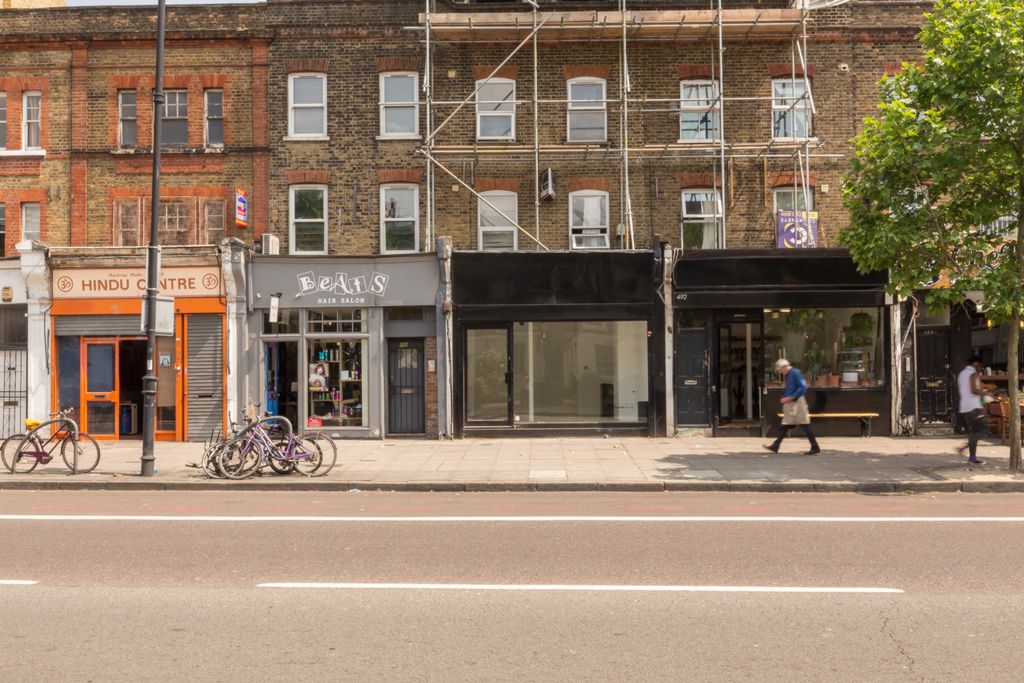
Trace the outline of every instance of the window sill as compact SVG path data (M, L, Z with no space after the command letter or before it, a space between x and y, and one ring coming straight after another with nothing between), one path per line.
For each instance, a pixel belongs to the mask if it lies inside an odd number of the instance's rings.
M213 155L228 154L228 149L223 146L191 147L176 145L166 145L161 148L161 154L209 154ZM118 147L110 149L110 153L117 156L152 155L153 151L151 148L131 147Z
M701 139L689 138L687 139L678 139L676 144L687 145L706 145L711 144L718 145L722 142L720 138L709 138Z
M491 138L477 137L475 141L479 144L499 146L500 145L512 144L516 143L515 137L507 138Z
M330 136L284 136L281 140L289 142L301 142L324 141L330 141Z
M302 256L325 256L329 254L326 250L324 251L290 251L287 255Z
M380 253L383 255L406 255L422 253L418 250L401 250L403 251L395 250L385 250Z
M770 140L773 142L786 143L818 143L819 139L816 137L803 138L783 137L774 137Z
M418 134L402 134L400 135L379 135L375 137L375 140L380 141L417 141L422 140L422 136Z
M46 156L46 151L41 149L0 149L0 157L21 157L42 158Z

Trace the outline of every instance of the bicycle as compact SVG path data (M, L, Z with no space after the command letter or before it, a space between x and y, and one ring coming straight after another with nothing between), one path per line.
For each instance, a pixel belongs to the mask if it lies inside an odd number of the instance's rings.
M257 423L273 426L264 427L267 431L268 435L278 448L282 447L288 434L292 431L291 423L285 417L266 414L261 418L257 419L248 415L244 416L242 426L232 422L227 435L222 434L218 435L216 431L211 432L210 437L205 441L203 453L198 464L191 464L187 466L201 469L209 478L220 479L226 477L219 467L220 456L224 448L236 439L241 437ZM293 471L293 463L271 460L270 465L275 472L282 475L289 474ZM258 411L258 403L253 407Z
M219 450L217 468L227 478L236 480L248 478L267 465L279 473L288 473L296 471L308 477L325 476L335 465L337 454L336 446L331 438L325 434L317 433L297 436L292 432L290 423L283 417L274 416L258 421L237 438L228 442ZM283 443L275 443L264 426L269 419L279 420L288 426Z
M93 437L80 431L77 422L70 417L75 408L66 408L51 414L48 421L25 419L25 425L28 430L26 434L11 435L0 446L0 458L11 473L28 473L34 470L40 463L47 464L52 461L56 448L59 443L61 458L72 474L87 473L95 469L100 460L100 446ZM50 430L49 435L43 430Z

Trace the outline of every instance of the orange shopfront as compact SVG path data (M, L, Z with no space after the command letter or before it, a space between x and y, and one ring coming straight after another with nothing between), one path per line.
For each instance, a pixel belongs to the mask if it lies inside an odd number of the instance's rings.
M141 331L140 315L145 285L145 268L113 268L53 269L52 340L56 371L53 376L53 409L73 406L82 428L98 439L141 439L143 402L142 379L146 371L146 340ZM173 266L161 268L161 294L174 297L175 335L158 337L156 359L158 386L156 401L156 437L162 440L203 441L213 433L222 433L226 419L225 385L226 307L219 264L192 266Z

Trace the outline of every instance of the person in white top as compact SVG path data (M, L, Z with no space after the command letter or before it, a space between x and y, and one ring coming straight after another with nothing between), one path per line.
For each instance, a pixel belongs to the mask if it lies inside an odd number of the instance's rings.
M961 456L968 450L968 463L981 465L985 462L977 459L977 442L986 430L986 419L983 407L984 397L989 393L981 388L980 378L981 358L973 354L968 360L966 365L957 376L957 385L959 397L959 412L962 416L968 431L968 443L957 449Z

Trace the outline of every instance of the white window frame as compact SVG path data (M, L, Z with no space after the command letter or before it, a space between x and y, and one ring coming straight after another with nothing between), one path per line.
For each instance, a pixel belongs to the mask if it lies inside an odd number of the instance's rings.
M807 81L801 77L794 78L788 77L771 79L772 99L771 134L773 140L804 140L811 139L813 135L813 116L808 95L809 90ZM782 135L776 136L776 114L788 113L792 115L790 135ZM777 97L775 93L775 86L779 83L792 83L794 87L794 95L790 97ZM797 121L798 117L805 117L805 126L806 136L796 136ZM778 100L796 100L798 103L791 106L787 104L780 104ZM803 94L796 94L797 85L803 89Z
M419 253L420 237L419 185L412 183L389 183L380 185L379 196L379 204L380 252L389 254L402 253ZM387 234L386 225L389 220L395 221L400 220L407 222L408 218L396 219L387 219L385 215L385 194L388 189L412 189L414 193L414 210L413 214L415 249L409 250L387 250Z
M710 140L715 141L720 139L721 133L721 123L718 81L714 79L689 79L680 81L679 86L680 97L679 104L680 116L678 130L678 143L698 143ZM707 111L711 117L713 134L709 136L684 138L683 133L683 113L702 113ZM693 86L704 87L710 85L712 89L711 106L698 106L687 103L695 100L687 100L684 96L685 88Z
M714 240L716 245L708 248L716 248L718 243L721 230L723 213L721 192L717 189L703 187L683 188L680 193L681 207L680 242L680 248L685 250L684 237L684 228L687 223L705 223L713 220L715 224ZM715 199L715 212L711 214L688 215L686 207L686 194L711 193ZM704 249L703 244L699 249Z
M200 239L199 243L206 244L218 244L219 241L215 242L210 239L209 234L209 225L211 213L216 213L209 210L212 207L219 207L219 212L224 238L228 237L227 200L216 198L204 198L199 203L199 226L198 230Z
M320 72L289 73L288 80L288 138L304 140L325 140L329 139L327 132L327 74ZM293 89L295 79L313 77L319 78L322 85L322 104L295 104ZM322 109L322 133L306 133L296 134L294 128L294 113L296 108L317 109Z
M328 186L319 184L302 184L289 186L289 253L294 254L317 255L327 255L328 244L329 220ZM298 250L296 246L295 192L302 190L318 190L323 192L323 245L321 250Z
M516 110L517 84L515 80L501 77L496 77L489 79L483 79L476 81L477 92L476 99L476 136L478 140L505 141L514 141L516 137ZM495 104L493 101L481 101L480 96L483 85L506 84L511 86L511 111L481 111L481 104ZM511 123L509 136L490 136L482 134L482 122L483 118L509 118Z
M608 136L607 107L607 79L592 77L579 77L570 79L566 83L567 102L566 123L566 137L568 142L599 143L606 143ZM601 112L603 119L603 127L604 135L600 138L582 140L573 138L572 133L571 119L574 112ZM602 88L601 102L596 104L586 100L573 101L572 96L572 87L576 84L599 84Z
M808 206L804 209L797 208L798 204L798 197L804 197L804 187L799 185L794 188L791 184L787 186L778 186L773 189L773 213L777 215L780 210L779 205L779 193L795 194L793 202L793 211L814 211L814 188L810 187L806 195L808 200Z
M187 89L175 88L164 91L165 99L161 109L161 118L163 126L161 132L162 137L167 130L166 121L185 121L185 138L184 142L167 142L159 141L162 146L185 146L189 144L188 114L190 103L189 93ZM175 113L180 115L180 107L181 103L180 96L181 92L185 94L185 116L176 115L172 117L168 115L168 109L170 102L168 96L175 93Z
M175 222L176 226L182 227L182 221L184 230L175 230L174 233L183 233L186 245L195 243L195 239L193 223L194 217L194 202L190 198L176 197L160 198L157 212L157 228L161 244L171 244L167 237L171 220ZM171 210L174 206L173 217ZM165 213L164 208L169 210Z
M3 123L0 127L0 150L5 150L7 142L7 128L8 118L7 114L8 110L8 100L6 92L0 91L0 101L2 101L3 105L0 109L3 112L3 116L0 116L0 123Z
M220 88L205 89L203 93L204 111L204 146L219 149L225 147L226 129L225 102L225 91ZM222 140L218 143L211 143L209 139L209 123L211 119L220 120L222 128L221 133ZM212 93L219 93L221 100L221 115L218 117L210 117L209 96Z
M119 147L138 147L138 94L136 90L126 89L118 91L117 95L118 117L118 141ZM131 94L135 96L135 114L131 117L124 116L124 103L123 99L126 94ZM124 121L133 121L135 124L135 142L131 144L126 143L124 139Z
M609 193L601 190L580 190L568 194L568 216L570 249L575 250L610 249L611 245L610 238L610 204ZM573 200L577 197L600 197L604 200L606 224L602 226L573 226ZM576 246L574 230L595 229L603 229L604 233L605 244L601 247ZM586 237L593 237L593 235L586 235Z
M42 145L43 98L41 91L27 91L22 94L22 149L27 150L42 150ZM38 119L30 120L28 116L28 102L30 97L39 97L39 108ZM35 146L29 146L28 142L29 134L29 127L34 124L38 127L38 132L39 144Z
M394 71L392 72L382 72L379 77L379 138L384 139L416 139L420 138L419 105L419 76L417 72L403 71ZM413 78L413 85L414 99L409 102L385 102L385 80L393 77ZM412 107L414 114L414 123L413 130L409 132L393 133L386 132L385 117L387 108L403 109Z
M27 202L21 204L21 230L22 234L21 239L26 240L30 239L41 240L42 217L41 203L37 202ZM35 207L37 223L37 229L39 233L34 238L30 238L26 233L27 219L27 214L30 207Z
M513 237L512 246L512 251L518 251L518 235L519 231L516 225L504 226L484 226L482 223L483 211L488 210L494 211L478 198L478 233L477 238L478 250L484 251L484 233L503 232L511 232ZM518 193L504 190L492 190L478 193L483 197L489 200L497 198L514 198L514 209L510 212L504 212L514 223L518 225Z

